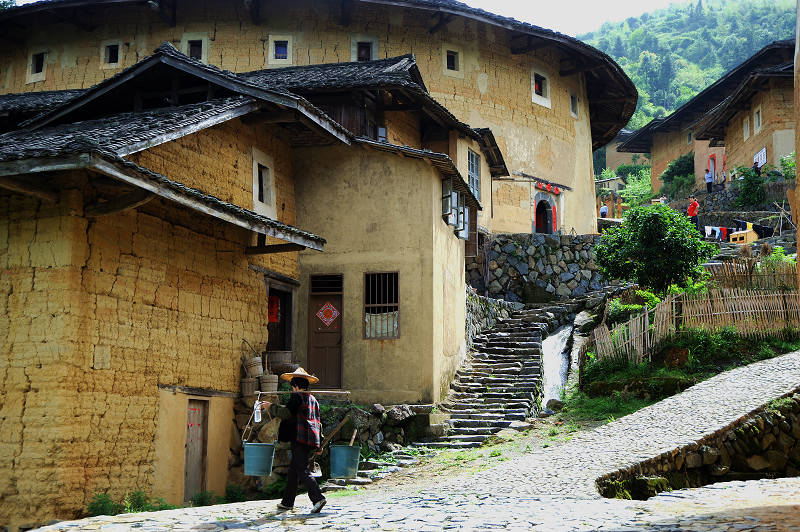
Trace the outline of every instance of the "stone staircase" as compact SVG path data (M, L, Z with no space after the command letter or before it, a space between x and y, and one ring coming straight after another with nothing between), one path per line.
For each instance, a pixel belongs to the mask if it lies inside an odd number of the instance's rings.
M480 446L487 438L503 429L538 413L541 396L541 371L542 339L564 323L571 322L581 305L576 302L527 309L513 314L511 318L498 320L494 328L474 338L472 349L461 368L457 371L447 398L439 407L450 415L450 429L446 435L416 445L432 448L467 448Z

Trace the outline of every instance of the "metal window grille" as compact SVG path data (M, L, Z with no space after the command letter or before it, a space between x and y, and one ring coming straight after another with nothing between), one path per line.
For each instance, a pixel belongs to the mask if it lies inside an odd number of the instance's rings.
M399 337L399 311L398 272L383 272L381 273L366 273L364 288L364 339L386 339Z
M341 294L343 290L343 276L340 274L331 274L329 275L319 275L311 276L311 294Z
M469 149L468 154L468 180L470 189L476 198L480 201L480 156L475 152Z

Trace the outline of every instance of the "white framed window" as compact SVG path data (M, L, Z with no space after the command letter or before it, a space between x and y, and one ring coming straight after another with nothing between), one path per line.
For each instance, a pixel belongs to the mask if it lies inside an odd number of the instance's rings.
M100 61L101 69L110 69L117 68L121 65L122 43L118 40L109 40L101 42L100 53Z
M443 43L441 49L442 59L441 68L444 75L463 79L464 75L464 69L463 60L464 56L461 47L448 43Z
M378 38L373 36L355 34L351 36L351 62L376 60L378 56Z
M475 197L480 201L480 166L481 162L480 155L469 148L468 153L468 181L469 187Z
M267 63L271 65L293 65L293 37L290 35L270 35L269 38L268 59Z
M203 32L188 32L183 34L181 41L181 50L183 53L191 58L196 59L207 64L208 60L209 46L207 33Z
M29 55L28 64L26 75L26 83L34 83L40 81L44 81L46 78L46 63L48 52L45 50L35 50Z
M753 115L753 124L754 134L759 133L762 128L763 115L761 105L755 108Z
M551 109L551 83L549 74L545 70L538 67L533 67L531 71L531 79L532 101L537 104Z
M571 90L569 94L570 102L570 113L573 118L578 119L578 96Z
M743 139L746 140L750 137L750 124L749 117L745 117L742 122L743 134Z
M271 157L256 148L253 148L253 211L257 213L273 219L277 219L276 197L275 190L274 163Z
M691 130L690 129L687 133L687 145L691 145L693 140L693 131Z

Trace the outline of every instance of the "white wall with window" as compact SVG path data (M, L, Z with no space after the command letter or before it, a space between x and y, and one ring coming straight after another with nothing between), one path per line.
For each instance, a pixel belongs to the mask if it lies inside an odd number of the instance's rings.
M464 56L463 49L459 46L449 43L443 43L441 47L442 73L447 76L463 79L464 77Z
M570 112L571 116L575 119L579 119L579 115L578 96L574 91L569 91L569 98Z
M463 193L455 189L453 185L453 178L446 178L442 180L442 219L448 225L453 227L454 234L460 239L468 240L471 222L470 219L470 210L466 204L466 199Z
M754 109L753 114L753 129L755 134L759 133L762 128L763 117L762 108L760 105Z
M745 140L747 140L750 136L750 124L749 117L745 117L742 122L743 138Z
M33 83L46 80L46 66L48 51L45 49L35 49L30 54L28 60L28 65L26 75L26 83Z
M286 34L284 35L269 35L268 57L267 61L268 65L293 65L293 36Z
M686 141L687 145L691 145L693 141L693 132L694 131L690 130L688 131L687 132L687 139Z
M538 66L533 66L531 70L531 82L532 102L538 104L551 109L551 79L548 71Z
M272 157L254 147L252 151L253 167L253 211L264 216L277 220L277 211L275 185L274 166Z
M481 158L478 153L468 148L468 184L471 191L477 200L480 201L481 197L480 191L481 187Z
M358 34L353 34L351 37L351 62L376 60L378 57L378 40L377 36Z
M180 43L180 50L186 55L194 59L196 59L206 63L208 62L209 46L208 34L204 32L187 32L182 35Z
M100 51L100 69L112 69L120 67L122 62L122 42L119 40L106 40L101 42Z

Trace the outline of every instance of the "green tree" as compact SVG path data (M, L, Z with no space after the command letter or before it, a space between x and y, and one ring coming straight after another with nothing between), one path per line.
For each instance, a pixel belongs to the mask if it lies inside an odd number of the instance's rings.
M15 6L15 0L0 0L0 10L9 8Z
M606 277L634 281L643 286L650 288L659 294L664 294L671 284L685 284L699 279L703 272L702 263L714 254L716 247L712 244L703 242L696 228L684 214L676 212L664 204L632 208L626 212L621 226L607 230L603 235L601 242L595 248L598 266Z
M651 183L651 176L650 167L639 169L639 172L628 175L625 188L619 192L625 202L632 207L635 207L647 204L654 196Z
M739 166L735 168L737 176L743 177L739 189L739 193L736 199L736 205L741 207L750 208L758 207L762 205L766 202L766 194L763 186L764 182L763 178L755 173L752 168Z

